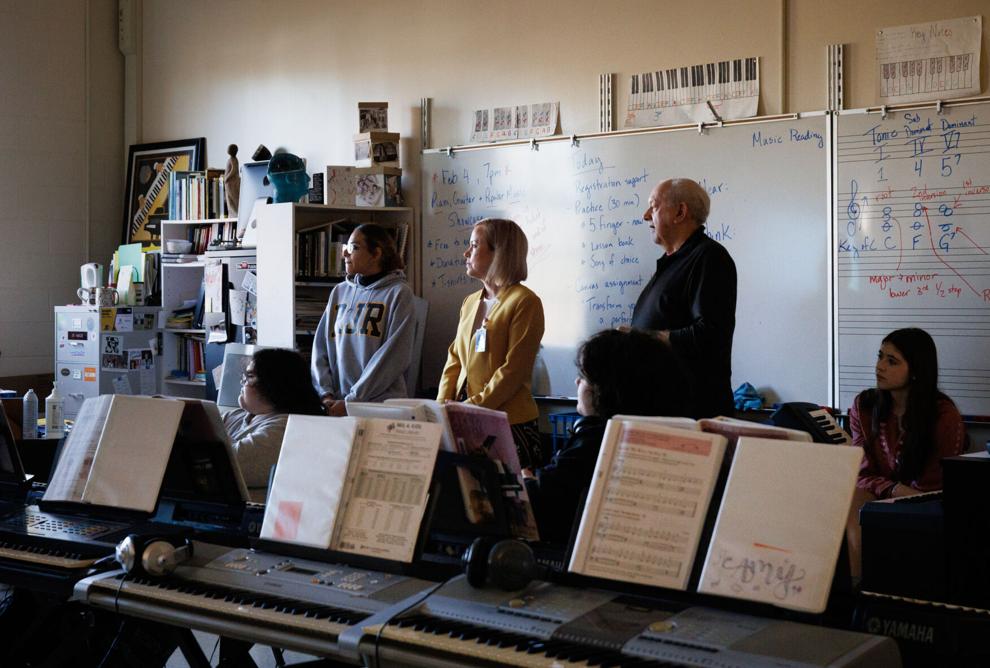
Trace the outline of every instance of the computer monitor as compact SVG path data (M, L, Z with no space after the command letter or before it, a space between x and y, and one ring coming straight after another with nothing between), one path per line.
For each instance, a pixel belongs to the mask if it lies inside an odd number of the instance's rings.
M224 355L218 387L217 405L222 413L239 407L238 400L241 383L241 378L256 351L264 348L265 346L250 344L229 343L224 346Z
M267 177L268 161L244 163L241 167L240 174L241 177L238 210L237 237L241 240L243 247L255 247L257 243L257 224L255 206L257 202L270 203L274 195L274 189Z

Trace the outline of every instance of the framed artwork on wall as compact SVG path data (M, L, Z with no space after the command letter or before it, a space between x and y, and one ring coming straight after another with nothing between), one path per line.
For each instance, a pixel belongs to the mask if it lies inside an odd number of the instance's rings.
M206 138L187 139L134 145L130 146L127 168L122 243L141 243L145 246L160 244L161 221L167 217L169 184L171 174L178 171L191 171L204 169L206 154Z

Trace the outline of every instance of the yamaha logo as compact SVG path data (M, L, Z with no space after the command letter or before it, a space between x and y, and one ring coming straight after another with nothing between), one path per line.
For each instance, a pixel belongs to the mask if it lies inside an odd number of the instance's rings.
M928 644L935 644L935 627L925 624L911 623L906 621L882 619L877 617L869 617L866 624L866 630L872 634L880 634L902 640Z

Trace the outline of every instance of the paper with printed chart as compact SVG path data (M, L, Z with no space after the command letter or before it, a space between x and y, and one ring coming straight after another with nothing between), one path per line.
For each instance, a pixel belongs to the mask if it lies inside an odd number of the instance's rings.
M612 419L607 425L569 567L570 571L590 576L632 583L683 590L687 587L726 445L726 439L719 435L666 427L652 422Z

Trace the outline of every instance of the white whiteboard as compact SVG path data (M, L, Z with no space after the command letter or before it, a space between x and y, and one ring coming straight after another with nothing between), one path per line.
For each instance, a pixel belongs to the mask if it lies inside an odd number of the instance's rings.
M530 241L528 286L542 298L547 322L542 355L549 369L552 395L574 396L576 346L595 331L629 323L636 299L653 273L661 250L642 218L650 191L660 180L683 175L697 180L711 193L712 208L706 231L724 244L737 263L738 297L733 353L733 388L746 380L767 394L769 400L798 400L827 403L829 393L828 216L826 116L815 116L713 128L700 135L695 129L583 139L576 147L566 141L530 146L504 146L452 153L426 152L423 156L423 294L431 304L423 361L424 387L438 384L448 345L455 335L458 310L464 296L481 285L465 276L462 255L473 223L485 217L507 217L519 223Z
M990 415L990 123L990 103L946 107L940 115L935 109L900 110L882 119L880 113L842 112L837 119L837 222L837 373L839 405L847 410L858 391L875 385L874 362L883 336L897 328L913 326L927 330L935 340L939 352L940 388L951 397L964 414Z

